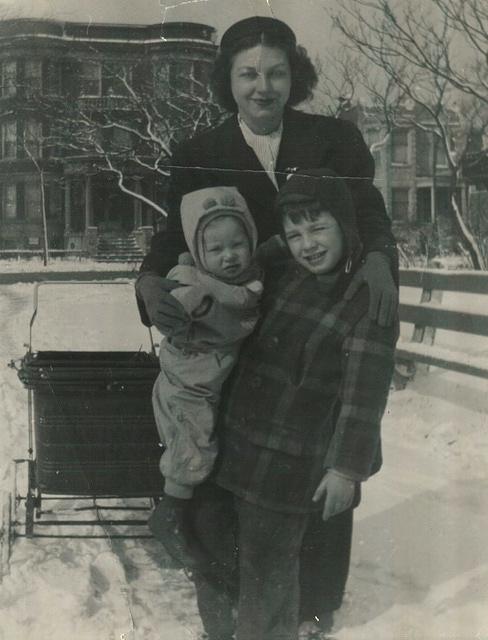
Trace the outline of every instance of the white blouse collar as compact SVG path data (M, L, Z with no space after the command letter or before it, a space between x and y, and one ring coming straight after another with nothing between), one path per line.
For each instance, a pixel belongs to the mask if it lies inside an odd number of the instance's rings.
M238 114L238 122L243 136L246 143L254 152L267 175L278 191L278 185L275 173L278 154L282 136L283 126L282 120L280 126L274 131L268 134L260 135L253 132Z

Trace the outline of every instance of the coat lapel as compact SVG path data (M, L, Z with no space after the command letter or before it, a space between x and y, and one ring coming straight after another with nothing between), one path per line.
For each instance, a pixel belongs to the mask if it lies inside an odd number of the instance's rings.
M304 113L291 109L285 109L283 124L283 134L277 161L277 179L280 187L284 184L288 175L300 169L314 168L325 166L331 142L323 137L315 126L305 126Z

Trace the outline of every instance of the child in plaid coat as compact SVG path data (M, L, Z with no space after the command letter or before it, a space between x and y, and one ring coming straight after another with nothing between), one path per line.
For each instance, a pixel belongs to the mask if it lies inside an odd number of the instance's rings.
M351 196L344 181L325 169L294 173L278 194L277 207L291 259L275 268L267 264L261 323L244 347L221 406L219 431L220 455L214 480L218 488L202 490L201 513L209 508L213 519L195 518L202 545L215 550L213 558L223 556L224 530L229 531L229 509L235 518L239 566L239 589L236 640L298 640L299 611L299 557L308 523L318 509L325 521L358 505L360 485L381 467L380 424L387 400L399 326L381 327L368 317L369 290L365 286L349 301L342 296L360 263L361 249ZM208 585L197 579L197 592L203 623L211 638L232 638L231 596L226 611L220 594L218 630L208 598ZM215 509L215 499L227 507ZM214 535L220 530L217 549ZM225 519L218 523L218 513Z

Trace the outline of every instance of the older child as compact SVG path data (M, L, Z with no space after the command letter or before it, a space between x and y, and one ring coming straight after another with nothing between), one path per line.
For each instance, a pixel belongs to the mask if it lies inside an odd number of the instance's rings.
M185 312L185 319L176 330L168 331L168 319L161 316L161 302L167 299L168 293L161 288L161 278L148 272L140 274L136 287L137 294L143 299L151 321L167 333L160 346L160 373L153 388L153 407L160 437L166 448L161 458L160 469L165 479L163 500L158 505L149 522L150 529L176 559L191 567L196 559L184 526L187 508L195 486L201 483L211 472L218 451L213 433L222 385L235 363L243 339L253 331L258 318L258 304L262 289L259 269L253 260L257 239L256 228L245 201L234 187L211 187L184 195L181 206L181 215L184 233L194 266L180 264L169 272L168 279L176 282L170 293Z
M227 501L227 508L220 511L228 523L227 509L233 509L237 522L237 543L239 555L239 588L236 640L297 640L299 617L299 556L308 522L317 509L325 520L358 504L360 484L381 467L380 422L386 403L393 366L397 327L381 327L368 317L368 290L365 286L349 301L343 295L360 261L361 250L352 200L345 182L330 172L316 170L294 174L278 193L277 209L291 257L288 267L267 271L262 309L263 319L258 329L246 342L222 406L219 432L221 453L214 482L222 488L213 492L221 503ZM204 579L197 582L200 613L210 638L231 638L233 630L231 613L219 617L217 629ZM208 531L224 527L199 515L201 543L208 549L217 548ZM220 510L207 501L202 490L201 514L208 507L216 515Z

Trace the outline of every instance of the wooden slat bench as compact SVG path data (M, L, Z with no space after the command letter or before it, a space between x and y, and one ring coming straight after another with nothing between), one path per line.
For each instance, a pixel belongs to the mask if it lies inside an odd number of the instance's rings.
M434 344L437 328L445 330L488 337L488 272L402 270L400 274L401 286L421 288L420 303L413 304L407 303L400 303L400 321L414 324L411 342L401 341L397 344L396 357L398 366L395 377L396 386L405 386L406 382L414 376L416 363L435 366L488 379L488 357L470 354L462 350L462 343L459 349L441 348ZM441 304L443 295L446 291L481 295L486 296L486 313L464 311Z

